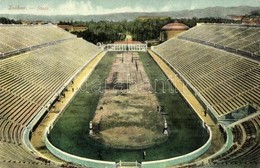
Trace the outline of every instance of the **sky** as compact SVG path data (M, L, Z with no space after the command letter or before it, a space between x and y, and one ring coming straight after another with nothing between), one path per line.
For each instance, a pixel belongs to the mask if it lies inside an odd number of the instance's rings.
M110 13L133 12L153 12L174 11L194 9L199 9L208 7L221 6L227 7L234 6L247 6L260 7L260 0L37 0L39 1L31 0L0 0L0 14L25 14L48 15L85 15L106 14Z

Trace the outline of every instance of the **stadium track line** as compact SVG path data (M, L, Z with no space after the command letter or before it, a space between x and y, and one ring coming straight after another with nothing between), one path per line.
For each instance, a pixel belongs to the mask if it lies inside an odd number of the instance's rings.
M210 126L212 133L212 139L211 146L207 152L192 162L197 162L195 161L202 162L208 162L207 156L208 157L216 152L221 149L224 144L225 143L221 133L218 127L213 121L210 117L209 115L205 116L204 115L204 110L205 110L196 98L181 80L171 69L159 56L149 49L148 52L150 55L158 65L163 71L168 78L169 78L173 85L177 88L178 92L182 95L192 108L197 114L200 118L202 120L209 126ZM188 120L187 123L188 125Z
M106 52L102 52L92 60L80 73L75 79L72 85L71 85L67 87L68 91L65 92L66 96L65 99L63 96L55 105L50 111L32 134L31 142L35 149L48 159L59 164L63 164L66 163L55 156L51 153L49 151L46 147L44 141L44 131L46 127L55 121L58 116L58 113L63 112L63 111L73 98L76 94L78 90L81 86L87 79L92 73L95 68L103 57L105 56ZM74 92L72 92L72 88L74 88Z

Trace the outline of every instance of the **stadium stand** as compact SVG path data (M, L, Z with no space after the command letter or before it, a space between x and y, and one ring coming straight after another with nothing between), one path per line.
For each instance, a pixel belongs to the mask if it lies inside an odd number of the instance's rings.
M233 144L231 148L228 151L217 157L212 159L211 162L216 165L217 164L222 164L231 163L235 164L248 163L258 163L260 158L260 140L259 142L260 134L259 135L260 127L260 115L258 115L254 117L245 121L239 123L233 126L232 127L231 125L234 138L233 139Z
M31 50L31 49L50 44L60 41L62 41L66 39L75 38L75 36L69 33L68 33L62 29L57 29L57 27L52 25L38 26L33 26L11 25L1 25L0 28L0 36L3 38L0 38L0 56L4 56L13 54L14 53L19 53L19 52Z
M232 130L233 137L231 147L223 147L224 152L210 159L209 166L237 165L236 164L242 165L246 164L253 165L259 164L260 160L260 105L260 62L255 59L251 59L238 52L237 55L234 51L243 51L257 57L260 50L259 43L260 27L253 27L233 25L213 24L203 24L193 28L177 37L176 39L171 39L151 49L159 55L188 86L207 108L212 114L215 122L222 125L227 128ZM253 112L241 114L244 110L237 110L245 107L254 108ZM225 121L234 119L234 113L242 115L235 120L231 121ZM207 167L203 162L195 164L195 166L201 165ZM231 118L226 118L222 116L228 116ZM190 164L189 166L193 167L194 164Z
M5 38L0 38L0 53L6 53L27 47L42 46L26 52L18 53L18 55L6 58L0 60L0 77L1 75L0 85L0 164L17 163L25 163L27 167L35 167L35 165L47 165L54 166L56 165L45 159L40 157L32 151L27 149L23 141L24 131L35 117L39 111L50 106L47 104L54 95L60 96L58 92L61 88L65 90L64 85L68 82L96 56L101 50L96 46L81 39L76 38L72 35L54 26L0 26L0 35ZM52 45L42 45L53 41ZM59 40L59 43L54 42Z
M247 59L215 48L192 42L180 39L172 39L155 48L155 51L165 60L191 84L206 100L212 107L214 109L216 118L218 118L248 104L254 104L260 107L260 88L259 84L260 82L259 73L260 71L259 62ZM171 52L167 51L171 48Z
M182 38L192 40L198 42L204 43L228 50L229 51L233 51L237 53L241 53L243 55L253 56L256 57L260 57L260 38L259 40L260 34L259 27L255 27L243 25L218 24L201 24L191 29L185 33L184 33L179 37Z
M249 55L259 57L260 52L259 45L259 27L253 27L233 25L223 25L205 24L191 29L176 39L172 39L158 46L153 49L188 85L209 109L217 122L242 108L254 108L254 112L242 116L226 127L231 128L233 136L231 147L223 153L210 159L209 165L217 166L229 163L234 164L258 164L260 159L260 137L259 133L260 125L260 75L259 61L247 58L240 55ZM40 110L48 110L52 97L61 96L60 89L65 90L64 86L101 51L98 47L74 36L52 25L42 26L32 26L0 25L0 32L0 56L0 77L0 166L5 167L15 166L24 167L61 167L42 157L27 147L23 140L25 130L31 129L30 124L36 117ZM4 56L13 56L8 58Z

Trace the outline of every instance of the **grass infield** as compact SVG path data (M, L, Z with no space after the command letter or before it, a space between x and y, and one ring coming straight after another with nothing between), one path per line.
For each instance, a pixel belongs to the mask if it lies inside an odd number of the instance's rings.
M69 105L62 116L49 134L49 138L52 144L64 151L78 156L95 159L110 161L143 161L142 153L145 150L116 149L106 146L90 138L88 134L89 128L89 122L93 119L95 111L97 107L99 99L102 94L96 90L102 89L116 55L116 52L109 52L101 61L87 81L83 85L81 89ZM193 151L199 148L207 141L208 137L207 133L203 128L196 114L182 97L171 88L174 88L167 83L167 78L159 67L149 55L148 53L139 53L141 61L143 62L145 70L150 80L152 86L160 105L164 106L170 134L168 139L165 143L145 149L147 155L145 161L164 159L182 155Z

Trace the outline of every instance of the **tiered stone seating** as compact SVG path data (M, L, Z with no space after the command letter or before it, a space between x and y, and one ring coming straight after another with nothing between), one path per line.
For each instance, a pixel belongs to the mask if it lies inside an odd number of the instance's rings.
M39 26L32 26L12 25L0 25L0 36L3 38L0 38L0 54L2 54L31 47L51 42L55 42L55 41L64 39L75 38L75 36L60 29L55 26L51 25Z
M49 161L48 160L41 157L38 157L36 156L31 152L24 150L24 148L20 143L19 145L8 142L4 142L0 141L0 166L1 168L16 167L21 167L32 168L36 167L43 168L45 167L56 168L61 166Z
M12 161L20 162L18 161L27 162L39 162L36 159L36 158L32 153L28 152L20 145L0 141L0 160L3 161Z
M19 162L13 161L2 162L0 161L1 168L59 168L63 166L48 164L36 163ZM68 167L66 168L79 168L79 166L75 167L66 166ZM63 167L65 167L64 165Z
M234 25L234 26L208 24L195 27L181 35L176 39L172 39L152 49L165 60L172 68L194 91L196 95L200 94L206 100L206 104L213 108L215 117L218 119L227 114L248 104L253 104L258 110L260 106L260 62L244 57L239 54L232 53L218 48L232 48L236 50L241 50L253 54L260 53L259 41L260 27L251 27ZM210 160L213 164L255 164L260 162L260 116L258 115L250 119L241 122L232 126L233 140L233 145L228 151Z
M2 163L21 163L34 167L29 165L48 165L50 163L28 151L24 146L23 135L24 131L30 123L51 98L57 94L58 90L63 89L65 84L94 57L101 51L98 47L81 39L73 38L74 36L60 29L53 26L0 26L0 35L6 36L0 39L0 53L9 52L8 48L17 49L40 44L57 40L68 39L64 41L32 50L18 55L0 60L0 148L0 168Z
M44 106L44 104L48 99L52 95L81 67L93 56L99 52L99 49L85 49L91 47L81 40L73 39L62 43L27 53L19 56L10 58L0 61L0 73L3 80L0 81L0 91L2 103L0 109L2 116L22 125L26 126L34 116L34 113ZM79 54L75 58L75 51ZM81 46L81 49L78 47Z
M260 122L260 115L257 116L252 118L248 120L236 125L232 127L233 136L234 136L233 142L233 146L226 152L221 155L216 157L211 160L214 164L218 164L229 163L233 164L250 163L259 163L260 159L260 132L259 134L260 128L259 126Z
M194 40L202 42L206 42L215 45L221 46L227 48L231 48L235 50L241 50L241 51L260 56L260 27L254 27L237 25L215 24L203 24L193 28L180 36L183 38L185 38Z
M173 69L183 76L207 101L213 108L216 112L216 119L228 113L248 104L254 104L260 107L260 66L259 62L242 57L216 48L185 40L179 39L172 39L154 48L155 53L156 52L173 67Z
M40 93L46 94L46 92L50 94L56 90L56 89L65 82L60 82L69 78L84 62L81 61L88 61L90 55L96 54L97 50L91 53L89 50L88 55L85 55L85 57L79 57L78 60L70 56L75 51L65 47L76 45L78 40L72 40L63 43L59 45L45 48L32 52L24 54L20 57L14 57L0 62L1 67L3 76L6 76L7 81L3 81L0 86L2 86L2 89L10 93L23 97L31 102L37 105L41 104L43 101ZM28 87L32 89L30 93L24 91ZM8 80L12 81L11 86L8 81ZM84 52L84 50L81 51Z
M21 137L22 131L24 128L23 126L19 125L12 121L1 118L0 119L0 140L4 142L14 143L17 144L21 144Z
M242 129L239 125L235 125L232 130L233 136L234 136L233 141L235 144L237 142L239 144L243 143L242 142L243 133Z

